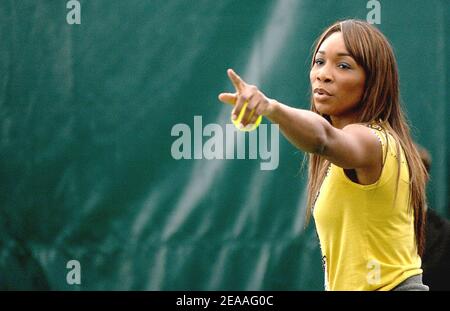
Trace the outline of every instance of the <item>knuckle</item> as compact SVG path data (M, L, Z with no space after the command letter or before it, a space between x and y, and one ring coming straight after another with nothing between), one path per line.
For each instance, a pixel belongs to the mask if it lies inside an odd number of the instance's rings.
M254 85L249 85L249 87L250 91L255 92L259 89Z

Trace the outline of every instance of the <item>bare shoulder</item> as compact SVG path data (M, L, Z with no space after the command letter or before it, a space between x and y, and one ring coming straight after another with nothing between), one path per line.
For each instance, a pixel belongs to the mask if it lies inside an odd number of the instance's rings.
M370 127L365 124L350 124L345 126L342 130L346 135L349 139L353 141L355 145L355 148L360 149L364 153L366 157L370 157L371 154L377 155L381 151L382 147L379 140L378 136L374 133L374 129Z
M377 167L381 165L382 146L376 134L373 133L373 129L363 124L349 124L341 130L336 130L334 135L329 139L326 157L333 163L343 168L351 169Z
M356 139L361 142L365 142L369 144L373 144L377 146L379 146L379 141L376 134L374 134L374 129L371 127L365 124L358 123L356 124L350 124L346 126L342 129L342 131L349 135L350 135Z

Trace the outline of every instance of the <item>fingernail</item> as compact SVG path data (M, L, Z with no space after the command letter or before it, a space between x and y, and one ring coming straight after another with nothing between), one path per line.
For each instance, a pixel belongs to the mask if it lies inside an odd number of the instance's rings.
M239 125L239 129L243 129L244 127L244 126L241 122Z
M235 114L233 114L232 117L233 120L236 120L237 119L237 115Z
M246 127L246 129L251 129L254 125L252 122L250 125L249 123Z

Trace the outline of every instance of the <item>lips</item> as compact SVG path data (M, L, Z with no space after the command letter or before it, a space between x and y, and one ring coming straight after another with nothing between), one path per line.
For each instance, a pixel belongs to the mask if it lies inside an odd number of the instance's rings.
M326 90L322 88L315 88L313 92L314 92L314 94L324 95L331 96L331 94Z

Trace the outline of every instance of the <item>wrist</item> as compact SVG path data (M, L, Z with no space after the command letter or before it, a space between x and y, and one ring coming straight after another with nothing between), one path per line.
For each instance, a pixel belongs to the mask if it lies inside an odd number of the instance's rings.
M276 100L274 99L268 99L269 101L267 112L265 115L268 119L273 119L277 114L281 104Z

